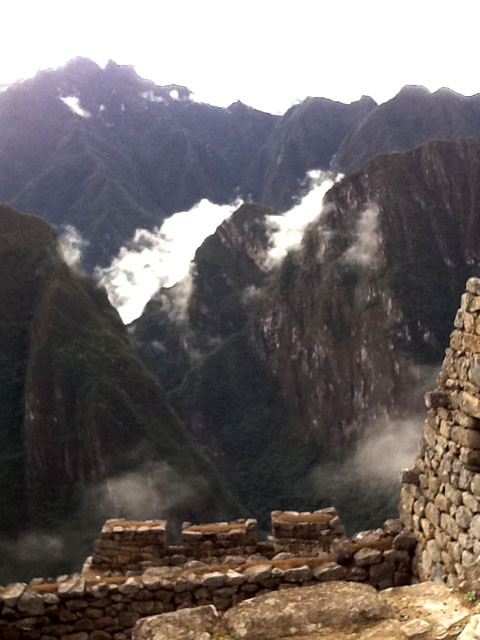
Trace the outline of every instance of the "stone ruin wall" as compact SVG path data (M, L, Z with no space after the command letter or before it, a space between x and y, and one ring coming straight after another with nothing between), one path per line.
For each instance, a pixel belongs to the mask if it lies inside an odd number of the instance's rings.
M469 568L480 555L480 279L472 278L467 281L466 290L461 300L461 307L457 313L443 365L437 379L438 387L426 396L428 416L425 422L423 437L413 468L404 472L402 480L400 517L406 528L414 534L418 541L413 567L414 573L421 580L445 580L448 584L455 585L463 581Z
M195 526L186 523L183 527L181 548L166 546L165 523L161 521L139 522L107 521L97 546L106 541L115 543L115 553L110 570L95 569L91 561L86 563L83 572L56 582L34 580L30 585L18 583L0 589L0 637L5 640L129 640L135 622L143 617L212 603L220 612L246 599L272 591L330 581L343 580L369 584L381 589L410 583L412 558L416 542L412 535L404 530L399 520L388 520L382 529L360 532L348 540L336 511L331 508L312 513L272 512L272 528L277 537L271 542L257 542L256 520ZM133 557L141 563L141 570L127 569ZM153 553L151 544L155 537L163 551ZM122 559L126 561L121 571L113 569ZM140 559L143 553L150 554L148 560ZM246 555L231 554L242 549ZM204 560L194 559L195 554Z

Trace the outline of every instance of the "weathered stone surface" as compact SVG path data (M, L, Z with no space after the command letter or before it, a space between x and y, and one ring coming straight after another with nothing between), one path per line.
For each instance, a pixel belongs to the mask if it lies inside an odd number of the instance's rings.
M384 620L388 618L389 610L385 602L372 587L351 583L331 582L310 587L296 588L275 592L254 598L243 602L225 613L222 623L232 640L242 639L247 640L270 640L297 635L304 636L328 629L335 630L343 630L354 624ZM138 636L132 640L145 640Z
M472 518L470 526L470 531L471 535L478 539L480 539L480 515L477 515Z
M80 574L75 574L66 579L59 583L58 590L58 594L61 598L64 597L74 598L79 597L83 595L85 591L85 578Z
M323 582L332 581L337 581L345 579L347 572L346 568L336 563L332 562L317 567L313 570L313 574L315 579Z
M480 614L474 614L466 626L458 637L458 640L478 640L480 637Z
M179 611L167 613L139 620L136 624L132 632L132 640L209 640L213 637L213 632L219 620L217 611L213 605L209 605L190 609L183 609Z
M466 392L461 392L459 396L459 402L460 408L463 412L469 416L476 418L480 418L480 399Z
M246 578L249 583L257 583L267 579L271 577L272 571L272 566L268 564L263 565L258 565L247 568L243 573L244 577Z
M394 549L398 550L402 550L409 551L414 549L417 544L417 540L414 535L407 531L403 531L395 537L393 541L393 545Z
M363 548L356 552L354 556L354 561L357 566L366 566L381 562L382 558L382 553L380 550L367 548Z
M443 638L452 640L457 637L466 622L470 618L472 611L461 594L440 583L427 582L416 585L385 590L382 594L397 618L405 618L409 620L424 620L430 625L429 635L423 637L435 639Z
M13 583L15 584L8 585L4 592L0 596L5 606L10 607L15 606L21 596L24 592L27 587L25 583Z
M39 594L32 590L27 588L24 592L20 597L17 603L17 607L19 611L25 614L32 616L42 615L45 609L45 605L43 599Z
M472 353L480 353L480 336L474 335L467 333L463 334L463 348L468 351ZM479 417L478 415L474 417Z

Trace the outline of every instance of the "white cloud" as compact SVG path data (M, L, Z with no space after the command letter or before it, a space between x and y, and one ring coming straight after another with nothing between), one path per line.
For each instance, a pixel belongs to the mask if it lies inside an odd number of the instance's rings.
M154 515L165 518L173 508L179 507L183 508L195 502L195 491L193 487L198 487L201 482L200 478L183 478L165 462L150 462L137 469L108 479L93 489L97 508L113 517L125 517L131 519L143 519L150 518Z
M361 213L357 223L354 242L345 253L344 258L346 262L354 266L365 267L375 267L379 257L378 252L380 239L378 232L378 219L379 211L376 205L372 204Z
M79 98L76 96L68 96L60 98L62 102L68 106L72 112L81 117L86 118L91 117L91 113L86 110L81 106Z
M81 264L81 259L83 250L88 245L88 241L86 241L75 227L69 225L65 226L59 236L59 249L64 260L71 268L80 268Z
M284 258L288 251L300 245L306 226L321 215L325 193L343 176L335 176L331 173L318 170L308 171L306 178L309 187L309 191L298 204L281 216L275 215L267 216L267 223L271 230L270 247L265 263L266 268L271 268L277 264Z
M130 243L122 248L109 267L103 269L97 268L96 273L100 283L106 288L111 303L116 307L125 323L131 322L141 314L145 305L160 287L170 287L187 276L195 251L202 243L206 237L214 233L215 229L241 205L240 201L227 205L215 205L205 199L188 211L177 213L165 220L161 227L153 230L138 229ZM186 287L183 305L187 294Z

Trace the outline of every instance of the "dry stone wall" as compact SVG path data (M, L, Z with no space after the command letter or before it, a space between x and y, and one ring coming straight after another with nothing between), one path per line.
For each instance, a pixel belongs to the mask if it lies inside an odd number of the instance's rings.
M345 530L336 510L333 506L329 508L310 513L304 513L280 511L272 511L271 517L273 540L275 552L288 552L296 554L305 553L309 554L330 551L333 542L345 538Z
M426 396L428 416L425 422L423 437L413 468L404 472L402 482L400 516L405 527L414 534L418 542L414 564L414 572L421 580L442 579L453 585L462 580L466 571L480 555L480 280L472 277L468 282L455 319L454 328L438 380L438 387Z
M117 519L107 521L102 529L100 538L95 544L95 552L85 565L86 570L106 572L114 575L129 572L140 573L150 567L161 566L179 566L193 560L209 563L221 563L230 556L248 556L259 554L271 558L275 553L273 543L258 541L258 528L256 519L242 519L231 522L223 522L200 525L182 524L182 545L167 545L166 530L166 521L146 521L142 522Z
M125 640L130 639L132 628L139 618L186 608L212 604L221 612L244 600L266 593L288 588L341 580L369 584L381 589L410 583L412 557L416 541L411 534L404 530L399 520L390 520L380 529L357 533L350 541L342 534L332 541L329 552L318 552L313 555L280 552L270 559L257 553L249 556L228 555L226 564L215 564L216 556L208 557L208 564L194 559L175 566L151 567L139 575L112 576L86 568L85 573L67 577L58 582L33 581L30 585L17 583L0 590L0 639L5 640ZM253 543L253 533L257 528L247 519L240 528L241 535ZM225 523L219 523L217 530L209 533L225 533ZM312 514L298 514L307 520ZM185 525L184 532L191 530L191 525ZM222 536L216 542L224 544Z

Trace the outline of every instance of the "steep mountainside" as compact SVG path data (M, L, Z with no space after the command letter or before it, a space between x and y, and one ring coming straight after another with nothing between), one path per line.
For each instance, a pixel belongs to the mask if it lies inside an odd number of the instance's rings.
M333 160L333 168L345 172L350 172L359 168L369 159L377 155L389 152L406 150L430 139L442 139L451 140L480 135L480 94L468 97L456 93L448 89L440 89L432 94L423 86L406 86L392 99L372 109L356 128L350 131L343 141Z
M217 348L220 342L243 328L255 302L259 287L263 285L268 277L265 260L270 238L266 218L277 214L271 209L252 204L244 204L232 216L219 226L215 233L206 239L196 252L189 274L184 280L170 288L161 288L148 304L141 317L130 325L129 333L134 346L151 371L158 376L164 388L171 389L178 385L189 368L206 354Z
M227 482L220 479L212 465L169 408L161 388L131 351L126 330L104 294L89 278L73 273L61 259L53 229L40 218L23 215L2 204L0 211L0 263L3 267L0 282L0 496L0 537L27 531L51 531L59 525L75 527L84 532L95 531L105 516L120 515L147 516L171 513L173 518L216 517L238 512L238 504L229 492Z
M301 248L288 254L278 271L266 280L242 330L220 343L217 349L193 366L170 397L192 432L216 453L218 464L237 479L242 498L253 511L264 503L262 498L273 493L279 506L307 508L334 500L348 525L362 526L396 509L389 501L390 480L373 482L367 489L379 493L376 513L362 513L366 479L380 463L374 443L363 454L363 437L378 438L380 430L389 433L401 449L420 404L431 366L438 366L465 278L479 271L480 140L472 139L458 142L431 142L410 151L374 158L362 170L343 179L327 193L323 215L307 229ZM200 271L194 290L199 308L211 308L214 297L204 295ZM220 309L224 300L219 292L217 304Z
M364 119L377 105L371 97L363 96L360 100L348 105L323 98L310 97L288 110L282 118L278 120L272 132L265 142L250 169L251 180L255 186L253 193L254 199L259 202L271 205L281 211L290 209L293 201L299 196L299 186L307 171L314 169L329 170L332 158L339 148L344 138L360 126Z

